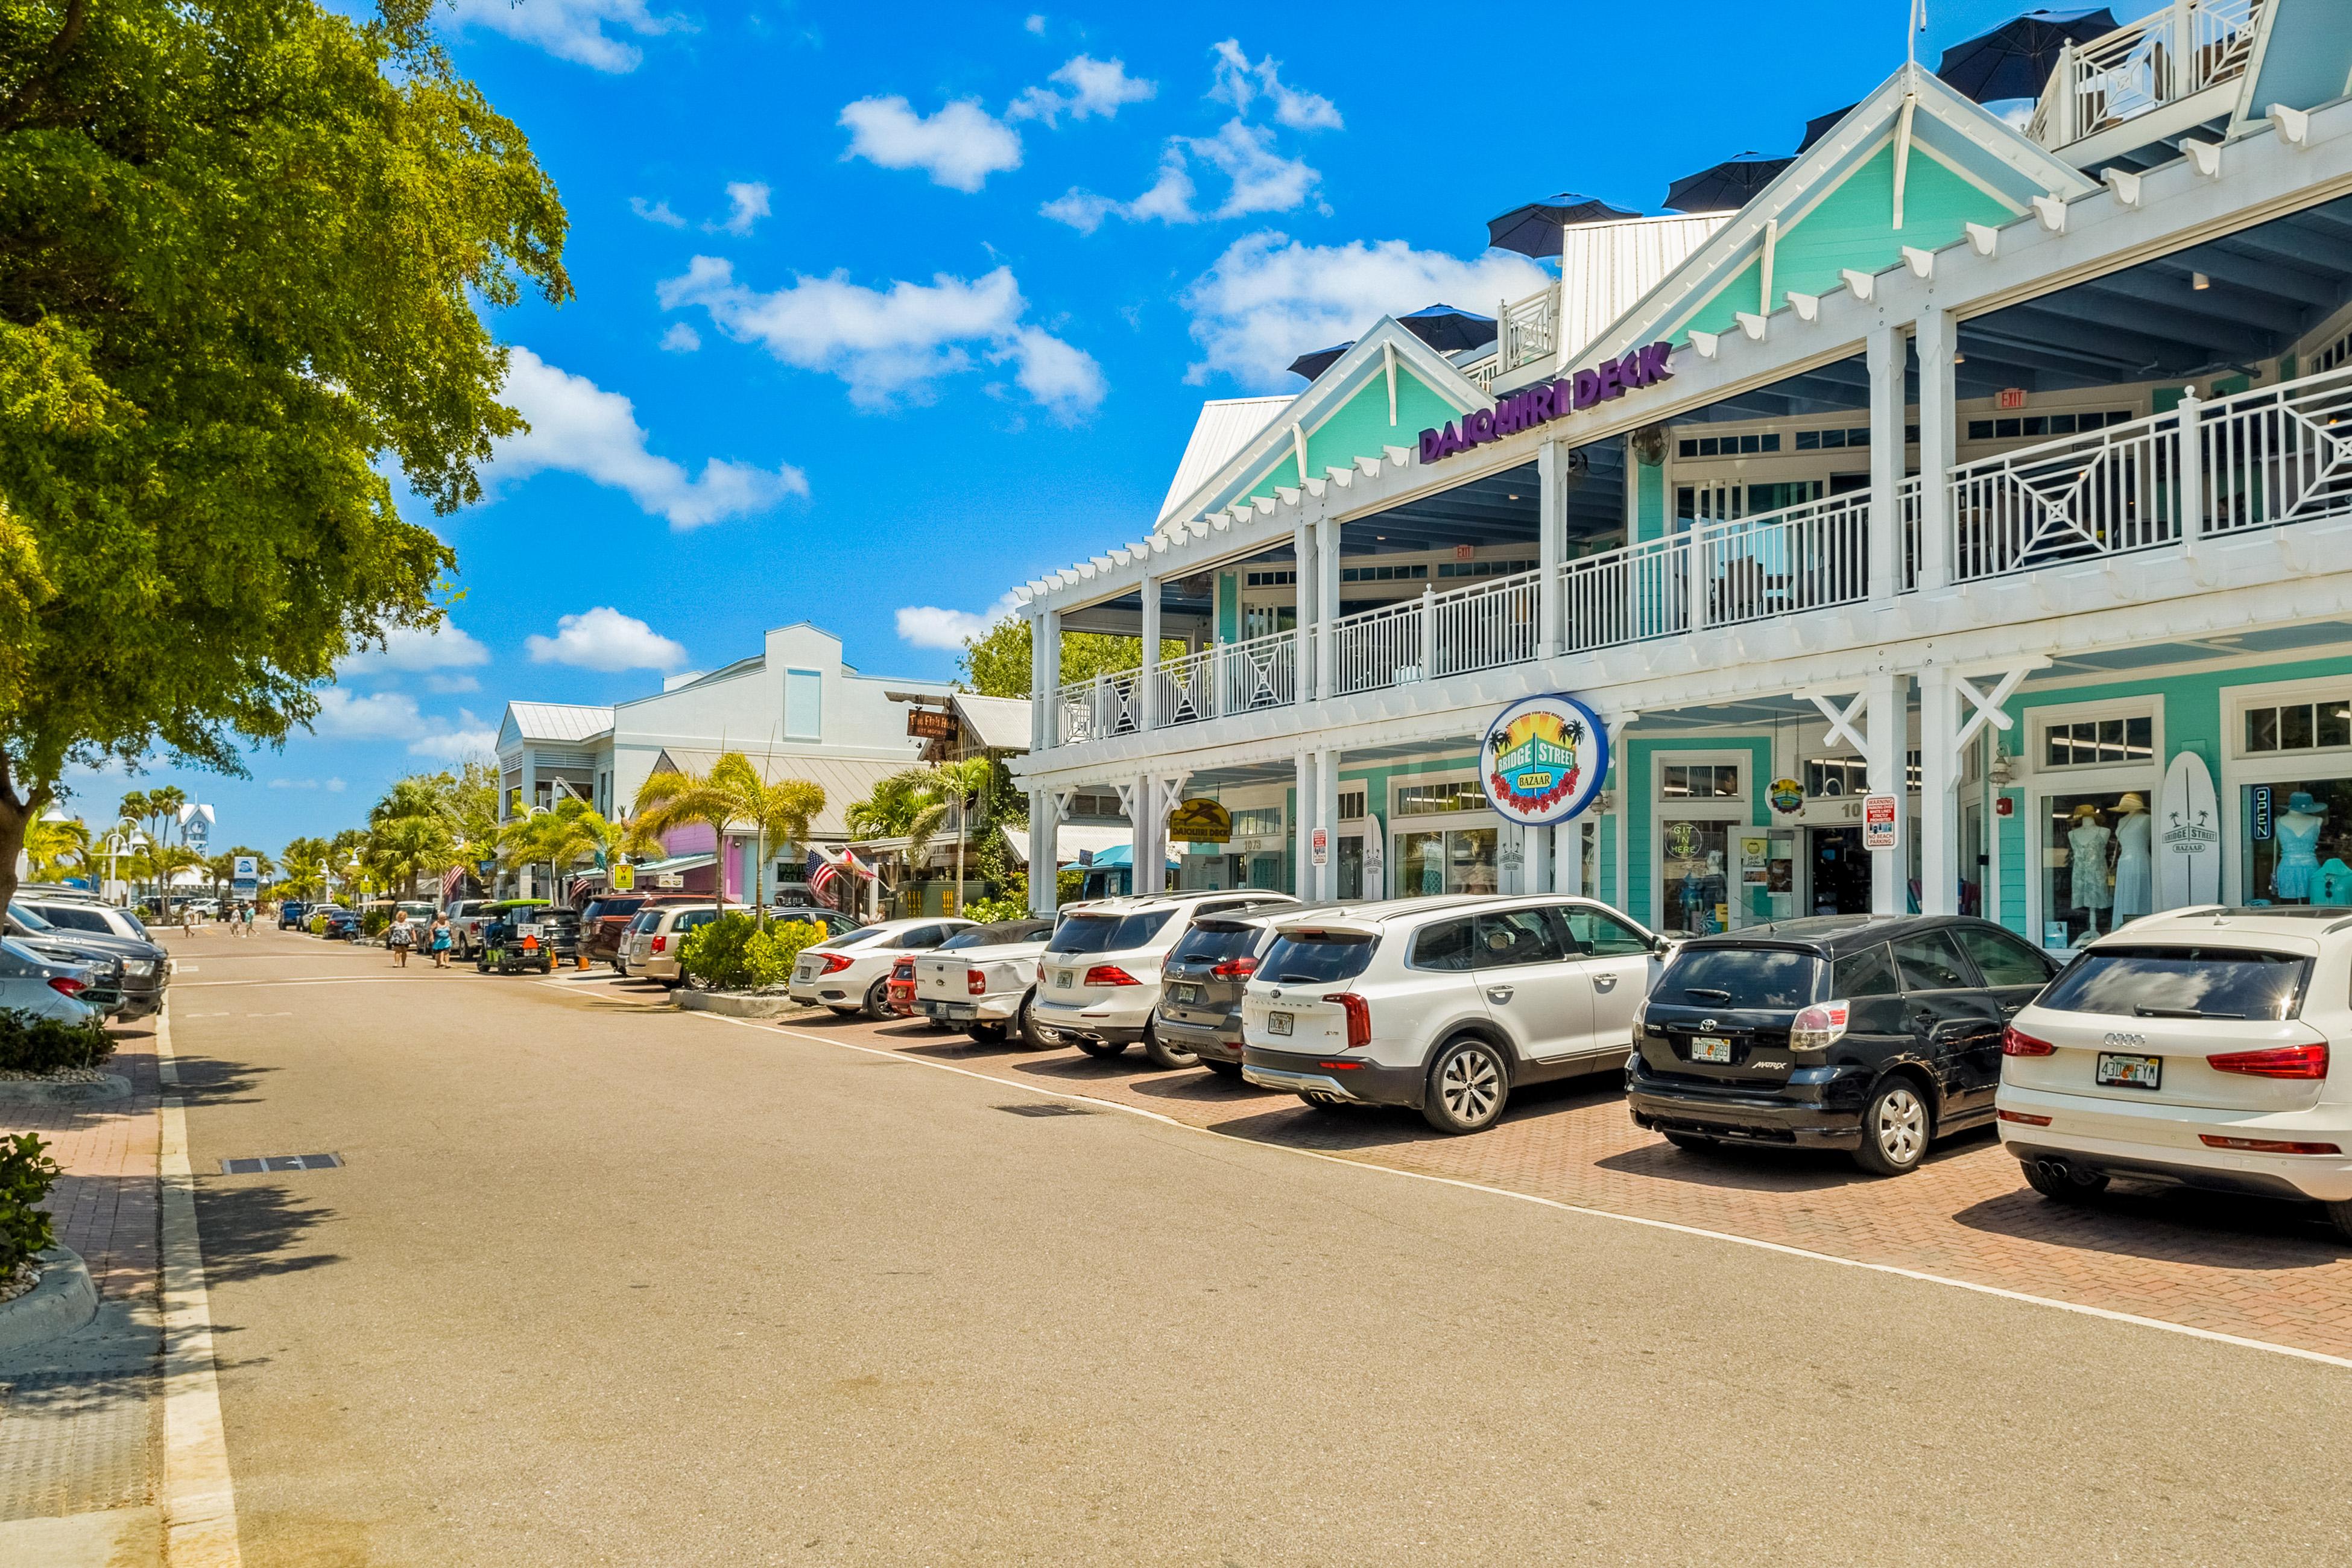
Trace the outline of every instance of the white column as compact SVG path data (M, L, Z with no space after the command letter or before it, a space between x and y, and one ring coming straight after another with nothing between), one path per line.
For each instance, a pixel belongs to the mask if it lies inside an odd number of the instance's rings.
M1934 309L1918 317L1914 334L1920 365L1919 402L1921 497L1920 500L1918 579L1921 589L1946 586L1951 580L1952 537L1948 506L1948 474L1954 461L1956 388L1954 364L1958 339L1953 317L1948 312Z
M1139 671L1139 723L1145 730L1156 728L1159 722L1159 669L1161 641L1160 582L1147 575L1141 584L1141 624L1142 660Z
M1538 658L1548 658L1557 656L1562 645L1560 574L1564 552L1564 520L1567 494L1564 483L1567 448L1559 441L1547 441L1538 448Z
M1882 605L1892 601L1898 590L1904 540L1900 503L1900 484L1906 475L1907 405L1906 386L1906 337L1899 326L1885 325L1871 331L1866 341L1866 362L1870 376L1869 414L1871 429L1870 512L1868 530L1868 597Z
M1336 695L1337 671L1336 622L1340 605L1340 574L1339 523L1327 515L1316 524L1317 595L1318 692L1326 699Z
M1592 820L1589 812L1557 826L1553 831L1551 892L1582 897L1587 891L1583 882L1583 840L1586 821Z
M1330 900L1338 897L1338 834L1339 750L1324 747L1316 753L1316 824L1326 835L1326 862L1318 868L1316 897Z
M1131 868L1130 889L1138 897L1160 891L1165 876L1164 858L1159 841L1154 778L1148 773L1135 778L1129 807L1130 817ZM1158 879L1153 879L1153 868L1157 868Z
M1905 675L1888 670L1870 676L1864 687L1865 756L1869 795L1892 795L1897 802L1895 847L1871 852L1873 869L1873 912L1881 915L1907 913L1907 852L1904 843L1907 723Z
M1311 834L1317 792L1316 767L1317 752L1303 750L1296 755L1296 808L1294 816L1295 864L1294 890L1301 900L1311 900L1314 896L1315 875L1311 861Z
M1043 645L1038 653L1043 693L1046 701L1045 728L1046 745L1051 746L1061 744L1060 728L1062 721L1059 689L1062 683L1061 657L1061 616L1058 611L1049 607L1039 617L1035 637Z
M1050 916L1056 907L1057 839L1058 814L1056 797L1050 789L1034 789L1030 792L1029 906L1033 915Z
M1296 561L1295 588L1297 625L1296 682L1300 702L1312 700L1321 690L1318 669L1316 626L1318 580L1314 527L1302 521L1294 527L1293 545Z
M1921 909L1925 914L1958 914L1958 888L1960 880L1958 785L1960 762L1954 742L1958 729L1958 697L1949 668L1930 665L1918 672L1922 762L1921 801Z

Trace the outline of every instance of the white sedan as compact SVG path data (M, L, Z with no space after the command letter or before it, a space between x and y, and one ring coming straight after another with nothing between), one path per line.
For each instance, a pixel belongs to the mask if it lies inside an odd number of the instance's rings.
M89 986L93 973L89 967L47 958L15 941L0 938L0 1008L71 1024L84 1023L100 1016L96 1011L75 998Z
M787 990L793 1001L825 1005L840 1016L888 1017L887 993L890 971L896 960L909 953L929 952L955 933L977 923L961 917L919 917L878 922L835 936L802 951Z

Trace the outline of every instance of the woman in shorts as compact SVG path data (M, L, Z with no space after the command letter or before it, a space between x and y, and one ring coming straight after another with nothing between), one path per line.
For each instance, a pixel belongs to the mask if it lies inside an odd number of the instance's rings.
M394 920L386 931L386 943L391 952L394 967L404 967L415 937L415 929L410 922L405 910L397 911Z

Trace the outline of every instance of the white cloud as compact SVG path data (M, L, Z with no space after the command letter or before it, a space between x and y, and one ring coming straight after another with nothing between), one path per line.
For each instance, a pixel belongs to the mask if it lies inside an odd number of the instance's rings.
M478 667L491 662L491 654L484 645L446 618L431 628L394 627L386 634L382 648L370 645L357 649L339 665L339 672L401 671L413 672Z
M685 274L657 286L666 309L702 306L714 325L740 342L758 342L781 362L837 376L860 405L880 408L898 397L927 399L936 380L971 368L975 348L993 362L1017 361L1021 385L1040 402L1066 416L1096 406L1106 389L1097 366L1081 351L1022 321L1027 307L1011 270L1002 267L974 280L938 273L929 284L895 280L885 291L853 283L843 271L823 278L799 276L788 286L764 294L736 282L729 261L698 256Z
M319 691L319 709L310 727L315 733L326 738L361 740L412 740L423 736L430 728L415 698L397 691L359 695L332 687Z
M1156 182L1131 202L1120 202L1076 187L1042 206L1041 215L1090 234L1108 216L1117 216L1129 222L1158 221L1174 225L1290 210L1307 204L1320 179L1319 173L1301 159L1281 157L1273 149L1273 132L1235 118L1210 138L1173 137L1165 145ZM1230 183L1226 197L1213 212L1203 213L1192 204L1197 189L1188 169L1194 157L1222 171Z
M474 721L474 715L464 714L466 724L445 732L422 738L408 746L410 754L449 763L459 763L495 755L498 733L495 729Z
M285 777L277 777L269 780L267 787L273 790L315 790L320 787L320 781L315 778L296 779Z
M1025 18L1024 25L1025 30L1034 36L1043 36L1045 30L1046 19L1043 14L1031 14Z
M1191 331L1204 355L1187 374L1196 383L1213 372L1230 374L1245 384L1270 388L1284 385L1287 363L1302 353L1360 336L1382 315L1398 315L1440 301L1476 310L1489 301L1531 293L1543 286L1549 276L1535 261L1493 250L1468 261L1442 252L1416 250L1402 240L1309 247L1276 231L1260 231L1237 239L1187 291L1182 300L1192 315Z
M635 422L631 400L545 363L529 349L514 347L504 391L531 426L529 431L498 443L493 475L507 482L548 469L579 474L600 485L624 489L643 509L681 530L766 510L790 496L809 494L806 478L801 469L785 464L772 471L721 458L707 459L699 478L691 478L680 464L648 452L646 432Z
M645 198L634 196L629 200L633 214L643 219L674 228L684 228L687 221L669 207L666 200L649 203Z
M1158 90L1156 82L1129 76L1121 59L1097 60L1081 53L1065 63L1047 79L1070 89L1066 93L1041 87L1030 87L1006 110L1005 121L1037 119L1050 127L1057 124L1059 115L1066 111L1073 119L1112 118L1124 104L1150 100Z
M534 663L553 663L607 672L641 668L673 670L687 663L688 652L680 643L654 632L647 623L602 605L581 614L560 616L555 637L534 634L526 639L526 649Z
M561 58L606 72L624 73L635 69L643 58L639 47L604 32L606 23L626 34L650 37L687 27L684 18L654 15L642 0L451 0L451 14L460 26L478 26L541 48Z
M967 640L979 637L1012 615L1015 604L1009 593L982 614L929 606L901 607L895 613L898 637L918 647L960 651Z
M771 215L770 188L766 184L756 182L730 182L725 188L732 205L730 217L718 225L705 226L737 236L749 236L757 221Z
M925 169L935 184L970 193L979 191L989 174L1019 167L1023 157L1020 135L971 100L950 102L928 118L916 113L906 97L894 96L859 100L843 108L837 122L853 132L845 158L862 157L888 169Z
M460 694L480 690L480 682L478 678L468 675L431 674L425 677L422 683L426 690L437 694Z
M661 339L658 346L666 352L685 353L698 352L701 345L700 336L692 326L683 321L673 323Z
M1230 103L1238 113L1246 113L1254 101L1262 97L1271 102L1277 123L1297 130L1341 129L1342 118L1331 101L1318 94L1295 89L1279 81L1279 63L1269 55L1253 65L1236 39L1229 38L1212 47L1216 57L1212 99Z
M345 781L340 777L331 777L325 781L324 786L329 793L340 794L345 790L346 786Z

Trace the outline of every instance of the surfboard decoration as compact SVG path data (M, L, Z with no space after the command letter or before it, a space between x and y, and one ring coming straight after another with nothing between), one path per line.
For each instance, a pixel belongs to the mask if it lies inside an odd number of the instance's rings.
M2155 829L2155 908L2166 910L2221 901L2222 864L2221 812L2210 770L2200 753L2184 750L2175 756L2168 769L2158 798Z

